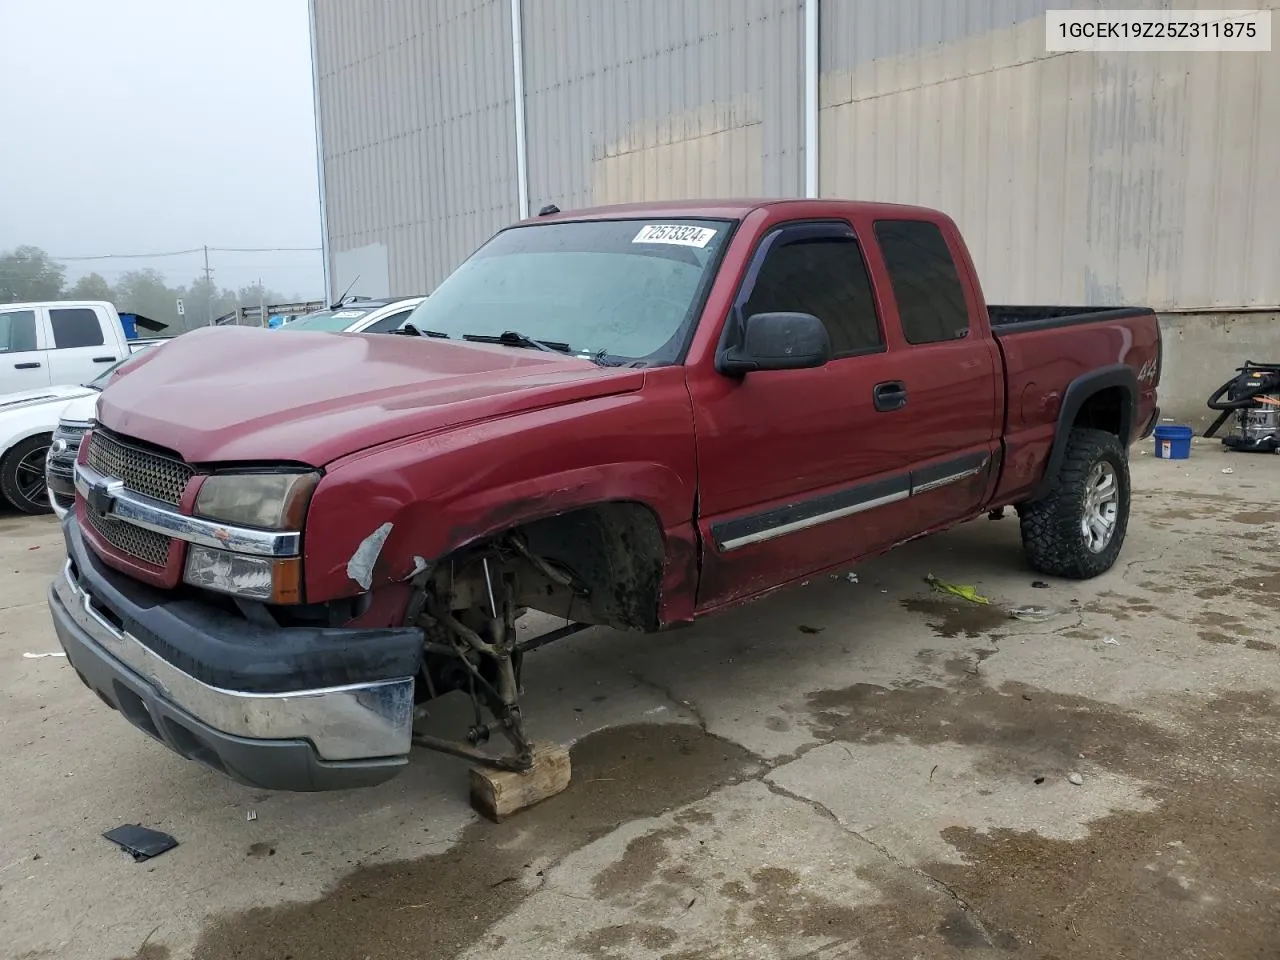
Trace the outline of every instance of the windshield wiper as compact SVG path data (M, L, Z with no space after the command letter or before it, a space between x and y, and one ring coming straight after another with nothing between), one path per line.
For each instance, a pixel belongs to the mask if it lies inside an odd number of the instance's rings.
M599 366L606 367L620 367L632 364L630 358L621 357L613 355L602 349L593 353L586 353L579 355L587 359Z
M444 332L432 330L421 330L414 325L406 322L402 327L389 332L396 335L409 336L423 336L431 338L441 338L446 339L450 338L448 334Z
M516 331L508 330L499 335L475 334L463 334L462 339L473 342L492 343L524 347L531 347L544 352L552 352L567 353L571 349L569 344L555 341L544 341L538 340Z

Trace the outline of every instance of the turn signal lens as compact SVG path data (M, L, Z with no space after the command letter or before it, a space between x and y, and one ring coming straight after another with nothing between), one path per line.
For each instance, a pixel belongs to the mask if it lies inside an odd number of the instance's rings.
M255 557L191 544L188 549L183 581L194 586L273 604L296 604L302 601L301 559L297 557L278 559Z

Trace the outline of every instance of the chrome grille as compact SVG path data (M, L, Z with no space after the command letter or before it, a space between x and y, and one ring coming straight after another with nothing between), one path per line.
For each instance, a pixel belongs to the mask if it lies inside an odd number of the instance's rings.
M128 490L175 506L179 504L187 484L193 473L191 468L180 461L122 443L98 430L91 435L86 456L87 465L102 475L120 479Z
M89 523L100 537L122 552L157 567L165 567L171 538L109 516L101 516L92 510L86 510L85 514Z

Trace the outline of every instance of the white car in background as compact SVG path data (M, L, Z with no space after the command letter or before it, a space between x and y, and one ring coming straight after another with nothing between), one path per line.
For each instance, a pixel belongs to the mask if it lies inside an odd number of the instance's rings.
M275 329L283 331L309 331L355 333L391 333L400 329L414 308L424 300L425 296L367 299L354 300L334 307L309 314Z
M114 362L86 384L48 386L0 396L0 500L6 501L21 512L31 514L48 513L52 506L47 490L46 459L61 419L68 409L85 411L91 419L100 390L119 368L140 350L149 349L172 338L131 341L127 346L129 354Z
M0 499L24 513L33 514L47 512L49 508L46 497L45 460L61 412L70 401L91 396L96 400L97 394L84 386L75 385L44 388L9 394L0 398Z

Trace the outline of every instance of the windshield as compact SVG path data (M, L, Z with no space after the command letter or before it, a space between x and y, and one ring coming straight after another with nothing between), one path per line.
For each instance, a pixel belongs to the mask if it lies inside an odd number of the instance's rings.
M654 221L631 220L549 223L508 229L495 236L454 272L407 318L418 330L461 339L464 335L496 336L510 330L545 343L568 344L571 352L586 356L604 355L653 363L671 363L679 359L704 290L712 275L732 225L727 221L682 219Z
M374 311L377 307L358 308L352 307L346 307L335 310L325 310L310 314L292 322L278 326L278 330L302 330L336 332L344 331L356 322Z

